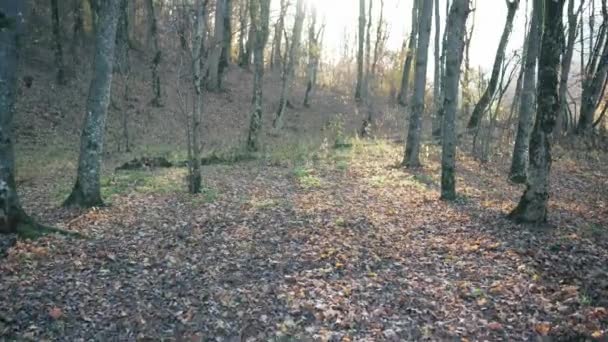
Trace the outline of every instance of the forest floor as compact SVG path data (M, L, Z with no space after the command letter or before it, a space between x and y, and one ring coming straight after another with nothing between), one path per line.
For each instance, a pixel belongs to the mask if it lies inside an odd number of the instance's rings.
M550 336L557 340L584 338L606 339L608 324L608 168L593 157L574 159L565 152L556 151L550 203L550 227L517 226L504 217L515 204L523 189L505 181L505 164L481 164L461 153L458 165L458 190L461 196L454 204L438 200L439 168L437 146L423 148L423 169L410 170L397 167L403 146L380 140L353 140L352 145L337 150L326 144L307 155L285 151L281 157L204 167L205 192L195 197L184 193L185 168L118 172L104 179L104 194L109 206L86 211L60 210L55 206L69 188L69 180L57 173L34 184L22 184L24 203L41 220L87 236L83 239L53 235L34 241L18 241L0 263L0 340L155 340L159 339L236 341L263 340L442 340L460 337L464 340L532 340L539 336ZM60 195L52 186L62 183Z

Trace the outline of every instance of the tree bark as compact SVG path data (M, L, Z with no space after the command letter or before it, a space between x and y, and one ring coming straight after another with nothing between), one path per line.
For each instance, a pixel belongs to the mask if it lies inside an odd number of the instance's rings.
M233 4L232 0L225 0L223 15L223 22L224 26L223 33L223 42L222 51L220 59L220 75L223 75L231 62L232 62L232 16L231 18Z
M507 19L505 25L497 51L494 63L490 80L488 86L480 99L476 105L467 126L468 129L473 129L477 128L493 97L496 91L499 79L501 67L505 58L506 49L513 27L513 23L519 4L519 0L506 0L508 10Z
M254 61L254 82L252 104L252 110L247 142L247 149L253 152L258 151L260 147L259 137L262 126L263 102L263 87L264 65L264 49L267 43L269 32L269 24L270 0L257 0L251 10L251 23L255 30Z
M440 7L439 0L435 0L434 9L435 26L434 49L434 70L433 93L433 107L432 130L434 138L441 138L442 113L441 115L443 102L441 98L441 89L442 65L441 58L442 60L441 51L441 28Z
M96 28L95 54L93 64L93 78L90 85L86 108L85 119L81 139L80 152L76 182L71 193L64 203L65 206L71 206L90 207L103 205L100 188L101 162L103 150L106 116L110 98L114 56L115 40L119 10L120 0L107 0L99 5L99 24Z
M245 53L242 57L241 61L240 61L238 65L248 70L250 66L256 37L256 33L253 25L250 25L249 28L247 41L245 47ZM254 2L257 0L248 0L248 5L249 11L252 11L251 7L255 5Z
M190 134L192 154L190 162L189 193L196 194L201 192L202 188L201 163L200 159L201 155L201 148L200 135L203 107L203 84L202 80L203 76L201 65L203 44L202 43L205 30L205 14L207 1L198 0L196 3L196 18L194 30L192 38L191 57L193 77L194 95L194 101L191 130Z
M421 141L422 119L425 109L425 97L428 57L430 34L431 29L433 1L423 1L419 21L419 31L416 55L416 62L414 80L414 91L412 101L408 131L403 165L409 167L416 167L420 166L419 154Z
M452 200L456 199L455 159L456 155L456 115L458 108L459 85L461 68L463 57L464 43L466 32L466 24L467 18L470 12L469 5L469 0L454 0L451 6L447 21L446 28L447 35L445 43L446 59L446 65L444 79L443 101L442 134L442 159L441 198L445 200Z
M291 84L293 81L300 45L301 35L303 27L303 23L305 15L304 0L298 0L296 7L296 15L292 33L292 41L289 48L288 60L282 76L282 85L279 103L275 118L273 122L273 128L277 129L281 129L283 125L283 118L286 106L290 96Z
M323 28L318 32L316 28L317 18L317 11L315 7L312 7L311 12L309 29L308 30L308 57L307 78L305 94L303 104L306 108L310 107L310 99L311 93L316 84L318 66L320 58L321 47L319 43L319 37L322 32Z
M574 54L574 47L577 35L578 19L579 16L582 11L582 7L584 4L584 0L581 1L577 11L574 10L574 0L570 0L568 6L568 21L567 42L561 64L561 72L559 88L559 94L560 108L558 112L558 116L556 126L558 133L564 129L567 124L567 115L568 108L567 95L568 85L573 56Z
M562 14L565 0L544 0L544 25L539 62L538 102L536 119L530 142L530 160L529 172L526 183L527 187L516 208L508 216L517 222L536 223L545 223L547 219L547 204L549 196L549 178L551 167L551 137L554 127L559 107L558 90L558 82L561 50L562 30Z
M65 76L65 67L63 55L63 48L61 30L59 12L58 4L58 0L51 0L52 24L52 29L54 44L54 51L56 68L57 68L56 80L59 85L63 85L66 81Z
M154 4L154 0L146 0L150 34L152 39L154 56L152 60L151 73L152 71L152 86L153 96L152 105L158 107L162 107L162 94L161 81L159 71L160 64L162 60L162 53L159 42L158 33L158 25L156 16L156 12Z
M365 32L366 17L365 12L365 0L359 0L359 17L358 40L357 67L357 76L355 92L355 100L359 102L362 98L364 70L364 54Z
M416 51L418 36L420 2L421 0L413 0L412 19L412 25L404 63L400 90L398 98L398 102L402 107L407 107L409 100L409 85L410 75L414 58Z
M130 68L129 65L129 35L128 4L128 0L120 0L119 15L117 26L114 60L114 71L124 75Z
M274 28L273 47L271 59L271 69L282 69L282 38L284 29L285 21L285 17L287 12L288 6L287 0L280 0L280 13Z
M226 0L217 0L215 12L215 25L213 42L210 47L211 51L210 57L208 62L209 66L209 73L207 85L207 89L211 91L218 91L221 87L221 57L225 32L224 31L224 25Z
M516 183L524 183L527 177L528 160L530 139L530 134L533 127L534 119L537 63L540 47L539 45L542 38L541 23L542 25L542 0L534 0L530 29L528 36L525 58L523 69L524 74L520 99L518 127L516 137L510 171L510 180Z
M246 48L245 43L248 30L247 28L248 22L248 15L249 11L248 0L239 0L239 36L238 45L239 49L238 60L239 65L242 65L242 63L245 58L246 52Z
M371 68L371 31L373 19L372 17L373 5L373 0L367 0L369 5L368 10L368 16L366 29L365 48L365 53L364 57L365 61L362 91L362 96L366 103L369 101L369 87Z

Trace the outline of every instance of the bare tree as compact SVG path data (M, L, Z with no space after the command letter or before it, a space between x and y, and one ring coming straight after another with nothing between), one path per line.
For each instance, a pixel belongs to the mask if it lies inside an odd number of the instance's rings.
M469 5L469 0L453 0L448 17L446 27L447 37L445 42L446 58L446 66L443 84L445 85L443 100L442 135L442 166L441 189L441 198L445 200L454 200L456 197L455 161L456 151L456 115L458 108L459 85L464 46L464 41L466 33L466 24L467 18L470 12Z
M487 110L488 106L495 94L499 79L501 67L505 58L506 49L512 31L514 18L518 8L520 0L505 0L508 10L507 18L497 51L490 79L488 86L475 107L468 124L467 128L472 129L476 128Z
M442 55L441 50L441 28L440 7L439 0L435 0L434 3L435 32L434 43L434 70L433 93L434 100L433 103L433 109L432 130L434 138L440 138L441 134L441 115L440 115L442 106L441 91L441 79L443 71Z
M63 56L62 33L59 12L58 4L58 0L51 0L52 31L53 35L54 46L55 62L57 70L56 79L57 83L61 85L65 84L66 81L65 76L65 65Z
M527 172L528 156L530 136L534 119L536 80L536 71L542 33L541 29L542 19L542 0L534 0L530 28L526 41L527 45L526 50L525 59L523 67L524 71L519 111L519 120L510 172L510 180L517 183L524 183L526 178Z
M246 57L246 48L245 44L248 30L249 0L239 0L239 9L238 13L239 19L239 27L238 50L238 62L240 66Z
M547 204L549 196L549 178L551 167L551 135L553 131L559 107L558 94L558 87L562 34L562 15L565 0L544 0L544 16L543 32L539 62L542 67L539 69L538 100L537 113L533 130L531 136L530 144L529 171L526 183L527 187L516 208L509 214L510 218L518 222L543 223L547 221Z
M413 93L408 131L403 165L409 167L416 167L420 166L419 154L421 141L422 117L425 110L425 97L428 57L428 53L432 18L433 1L423 1L420 13L419 22L419 31L416 55L416 62L414 78L414 93Z
M282 67L282 40L285 22L285 18L289 5L289 1L285 0L280 0L280 11L275 25L274 26L274 33L272 53L271 60L271 69L280 68Z
M208 61L209 67L209 73L207 85L207 89L211 91L218 91L221 87L221 81L222 77L220 63L221 65L221 57L224 46L224 35L226 34L224 31L225 7L227 4L227 0L217 0L215 12L215 24L214 35L210 49L210 56Z
M400 90L398 98L398 102L401 106L406 107L409 100L409 83L412 66L416 51L418 35L420 5L422 0L413 0L412 19L412 25L404 63Z
M306 107L310 107L310 99L311 93L316 84L318 68L320 59L321 51L320 37L322 34L324 29L324 25L317 31L317 25L318 16L316 7L311 7L311 14L309 18L310 22L308 30L308 56L307 77L305 94L303 104Z
M263 87L264 65L264 49L267 43L269 32L269 24L270 0L253 0L251 8L251 24L254 28L256 33L255 37L254 60L254 83L252 103L252 110L249 130L247 142L247 147L249 151L258 151L260 146L259 139L260 131L262 127L263 101Z
M296 7L296 14L292 34L292 40L289 49L287 64L283 72L281 93L278 107L275 118L273 122L273 127L276 129L282 129L283 121L284 112L290 95L291 85L293 80L300 46L301 35L303 28L303 24L305 16L304 0L298 0Z
M355 100L358 101L362 100L364 69L364 56L365 34L366 15L365 14L365 0L359 0L359 18L358 41L357 66L357 78L355 92Z
M151 71L152 71L152 81L153 99L151 103L155 106L159 107L162 106L162 93L160 76L159 71L159 67L162 60L162 53L159 42L158 33L158 26L155 7L154 0L146 0L147 13L148 15L149 29L152 40L153 48L153 55Z
M104 133L107 110L110 100L116 31L119 11L120 0L107 0L99 4L99 23L96 27L95 55L93 63L93 78L90 85L86 107L85 118L81 139L77 178L71 193L64 203L65 206L72 206L89 207L103 205L100 189L101 163L104 141Z

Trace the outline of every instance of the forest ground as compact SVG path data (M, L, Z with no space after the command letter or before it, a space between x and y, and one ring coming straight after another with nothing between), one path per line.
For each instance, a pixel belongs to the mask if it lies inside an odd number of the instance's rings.
M117 172L103 183L110 206L86 211L39 210L31 203L48 188L24 186L24 202L42 220L85 235L85 239L55 236L17 243L0 264L0 336L10 339L117 340L151 339L204 340L214 337L218 340L318 339L323 340L408 340L448 338L526 340L545 334L561 340L603 336L608 328L607 220L606 165L591 158L575 161L565 157L555 162L550 213L552 227L517 226L504 218L522 190L504 180L505 170L495 163L482 165L462 154L458 165L460 199L451 204L438 200L438 149L432 145L424 149L424 168L413 171L396 167L403 147L383 140L353 140L350 147L335 149L327 144L311 154L283 153L276 158L204 167L206 190L201 196L184 194L185 168Z
M397 167L401 158L404 115L400 109L382 105L376 113L376 139L350 138L366 115L353 106L348 96L321 87L310 110L297 105L288 111L285 132L264 136L265 149L251 161L237 159L248 121L251 75L233 68L227 76L226 91L206 97L204 151L235 159L223 164L203 166L204 193L195 197L186 193L185 168L114 171L115 167L137 156L162 156L177 162L184 160L184 127L169 70L165 70L166 102L162 109L148 106L147 69L136 70L128 99L120 95L124 80L117 75L110 109L102 186L108 206L89 210L70 210L58 208L73 184L78 150L78 137L86 93L87 73L74 72L68 87L54 88L48 60L31 53L25 69L35 78L32 88L20 87L17 121L17 179L24 208L42 222L83 234L85 238L50 236L34 241L19 241L0 256L0 340L154 340L162 338L178 340L393 340L441 340L460 336L469 340L528 340L547 335L559 341L580 338L606 338L608 323L608 159L607 153L555 146L548 227L518 226L504 218L524 189L507 182L509 147L500 148L489 164L473 160L465 143L459 153L457 175L460 198L453 203L439 201L439 151L437 145L425 144L422 151L423 168L412 170ZM265 129L266 133L278 98L278 75L268 74L265 89ZM128 112L134 152L119 152L121 113Z

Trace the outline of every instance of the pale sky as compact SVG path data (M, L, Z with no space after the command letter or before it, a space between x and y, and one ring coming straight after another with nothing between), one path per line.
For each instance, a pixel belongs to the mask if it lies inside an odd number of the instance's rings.
M506 19L507 8L504 0L477 0L477 7L475 15L475 29L471 49L472 66L482 66L486 71L491 68L499 41ZM358 10L359 0L308 0L317 5L321 17L325 16L327 25L325 39L326 48L334 55L339 54L343 45L345 31L349 33L351 45L356 41ZM400 49L404 39L409 33L411 26L411 20L412 0L385 0L385 13L390 29L390 36L388 44L390 49ZM525 11L526 0L523 0L517 15L508 50L520 49L524 41ZM441 22L443 31L445 24L445 0L441 0ZM374 0L375 8L377 11L381 0ZM431 39L430 53L433 51L433 43ZM374 20L377 20L377 12Z

